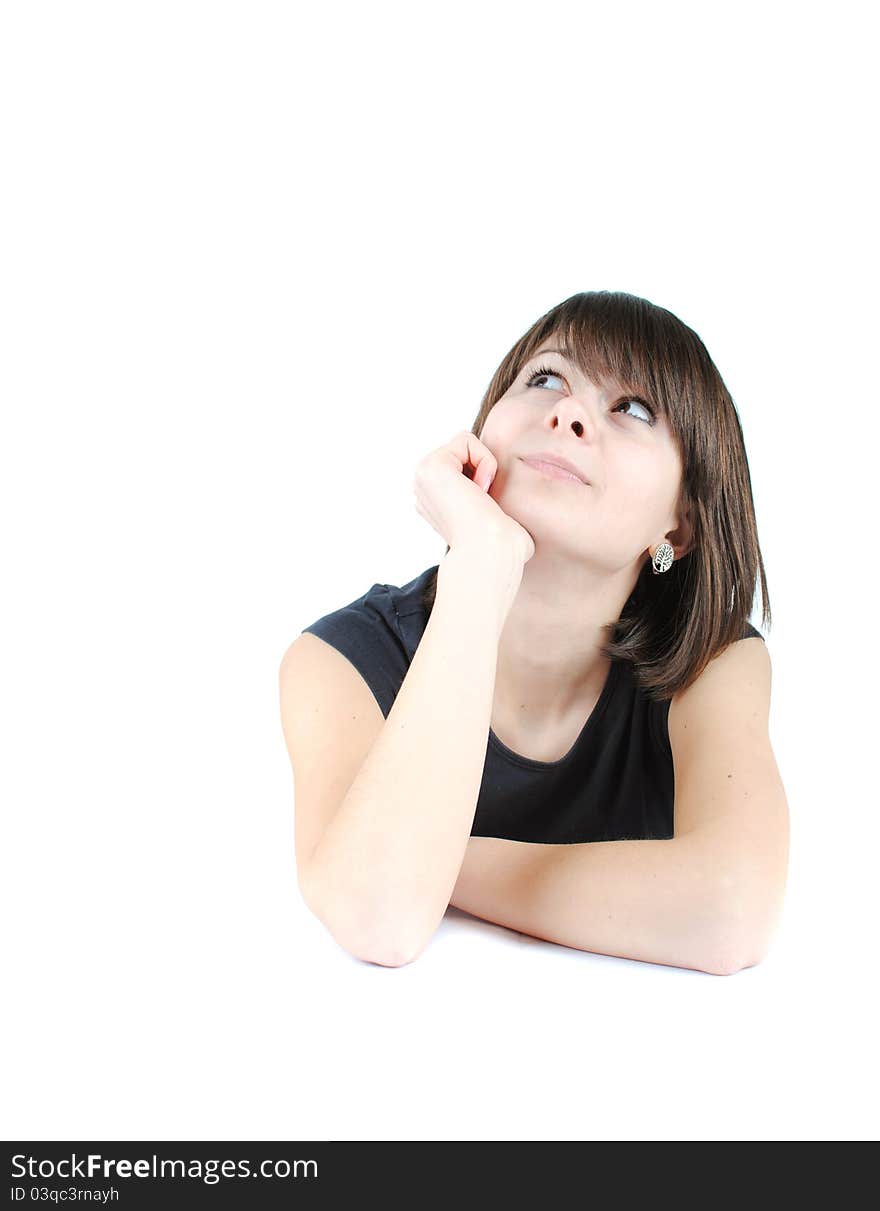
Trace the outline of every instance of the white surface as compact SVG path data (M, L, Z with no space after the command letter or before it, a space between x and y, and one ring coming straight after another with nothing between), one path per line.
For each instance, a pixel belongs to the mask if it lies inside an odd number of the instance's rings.
M0 26L3 198L0 502L3 508L2 737L5 1094L0 1129L6 1139L876 1139L877 782L875 589L878 420L876 190L869 174L877 86L864 6L747 5L717 13L700 5L447 6L440 15L402 5L175 4L4 5ZM294 873L292 781L278 716L277 667L286 645L311 621L380 582L403 584L442 556L444 545L415 512L410 487L417 459L470 424L499 358L544 309L583 289L625 289L668 307L700 332L736 400L744 428L774 615L772 737L792 812L791 868L785 922L766 963L728 978L571 951L451 911L426 952L410 967L386 970L348 957L299 902Z

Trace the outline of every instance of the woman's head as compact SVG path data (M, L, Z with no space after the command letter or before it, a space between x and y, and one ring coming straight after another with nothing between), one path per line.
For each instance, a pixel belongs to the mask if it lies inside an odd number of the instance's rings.
M575 564L589 560L610 577L631 566L636 570L635 586L618 619L611 619L606 656L632 662L637 679L651 696L662 700L691 682L715 654L742 635L760 575L764 624L771 619L742 430L732 398L700 338L671 312L636 296L618 292L587 292L574 295L543 315L510 349L493 376L471 429L499 460L491 495L533 535L537 553L544 543ZM522 460L545 451L565 457L586 477L587 484L548 479ZM664 539L673 544L676 558L668 572L653 575L649 553ZM432 583L425 604L432 606L435 588Z

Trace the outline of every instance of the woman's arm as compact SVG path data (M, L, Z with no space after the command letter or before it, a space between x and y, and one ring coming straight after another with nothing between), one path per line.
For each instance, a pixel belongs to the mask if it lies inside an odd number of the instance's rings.
M758 957L730 952L725 912L716 875L717 857L704 851L703 839L695 833L662 840L625 840L567 844L542 844L491 837L471 837L449 904L465 912L527 934L581 950L726 975L758 961Z
M446 910L473 823L483 771L494 696L498 643L522 568L503 544L482 544L475 548L452 548L440 565L435 603L425 631L384 726L312 856L308 867L309 899L319 917L344 946L345 939L358 938L359 957L393 966L414 959L434 933Z

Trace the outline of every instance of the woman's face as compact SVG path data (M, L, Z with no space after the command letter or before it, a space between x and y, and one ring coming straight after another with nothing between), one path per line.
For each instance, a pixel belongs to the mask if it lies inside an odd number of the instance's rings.
M666 537L676 545L675 530L682 520L676 510L683 473L679 451L667 422L612 384L602 389L589 380L556 349L552 337L528 360L507 392L498 400L486 420L480 438L498 460L498 471L489 492L500 506L526 528L538 546L591 560L614 572L631 564ZM522 460L544 452L563 456L580 470L588 483L548 477Z

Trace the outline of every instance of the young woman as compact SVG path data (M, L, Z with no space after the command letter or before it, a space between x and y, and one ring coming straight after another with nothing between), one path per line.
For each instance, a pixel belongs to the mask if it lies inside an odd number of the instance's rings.
M409 962L422 952L449 904L507 927L579 949L728 975L764 957L781 915L788 863L789 811L768 735L771 664L762 636L748 621L759 577L765 626L771 619L743 436L734 403L699 336L669 311L628 293L577 293L544 315L517 341L495 372L472 427L421 460L415 476L416 507L448 544L444 559L402 587L382 584L306 628L285 653L280 672L282 723L295 778L297 868L303 898L341 945L358 957L389 966Z

